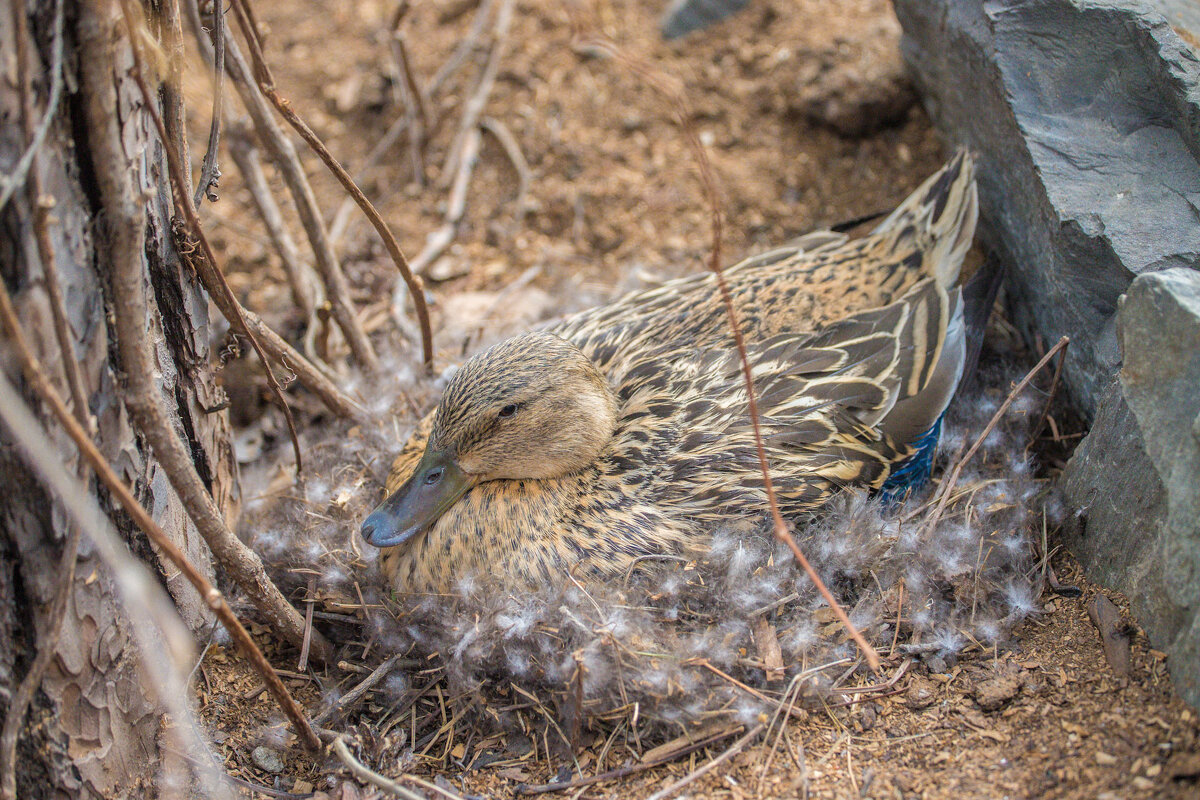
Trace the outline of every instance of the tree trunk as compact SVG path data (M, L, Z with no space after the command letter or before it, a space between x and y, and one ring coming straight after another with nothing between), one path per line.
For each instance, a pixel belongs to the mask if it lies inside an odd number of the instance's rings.
M35 204L27 185L16 191L0 216L0 276L14 299L23 328L43 365L66 397L65 359L77 363L100 449L193 563L212 576L211 556L163 472L131 422L122 397L123 378L112 317L112 264L97 175L98 142L119 142L116 157L146 215L142 267L148 299L144 320L155 351L161 397L213 498L231 521L237 513L237 479L227 412L206 412L219 404L208 347L213 333L206 294L175 253L171 232L172 202L162 147L130 72L133 62L119 6L105 0L65 1L63 96L34 166L43 202L54 202L48 229L73 351L64 355L55 334L46 277L35 238ZM85 538L81 545L59 641L21 733L16 772L19 798L149 796L159 763L160 710L148 685L111 577ZM7 717L10 700L50 627L49 611L61 573L59 561L68 531L63 514L0 431L0 482L8 495L0 510L0 707ZM26 15L35 126L43 119L50 93L55 1L5 0L0 16L0 121L0 170L10 176L27 144L20 120L21 96L14 70L16 47L12 2ZM210 619L206 606L175 570L159 560L141 534L85 472L99 500L136 554L157 565L186 622L196 631ZM76 467L76 449L45 412L43 416L66 464ZM178 92L159 90L160 112L169 124L179 125ZM6 342L0 360L11 380L25 386ZM112 68L87 57L90 48L110 48ZM97 130L96 103L109 111L104 130ZM155 32L172 23L152 17L148 23Z

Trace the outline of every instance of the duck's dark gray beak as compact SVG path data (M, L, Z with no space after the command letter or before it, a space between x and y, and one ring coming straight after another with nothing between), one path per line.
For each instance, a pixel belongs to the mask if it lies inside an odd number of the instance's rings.
M412 477L370 514L362 524L361 531L364 538L369 544L382 548L401 544L432 525L475 484L476 480L462 471L448 454L427 448Z

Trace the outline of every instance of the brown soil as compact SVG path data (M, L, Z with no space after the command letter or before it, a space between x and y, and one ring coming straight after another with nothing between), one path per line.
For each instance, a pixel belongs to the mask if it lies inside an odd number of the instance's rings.
M1009 650L966 658L942 674L915 667L893 689L804 716L788 725L786 738L753 743L684 791L690 797L1197 797L1200 768L1200 723L1171 690L1164 659L1133 626L1133 670L1128 680L1113 678L1083 604L1096 591L1065 557L1058 558L1059 578L1084 588L1084 598L1046 597L1042 612L1019 628ZM504 60L485 112L511 130L533 172L524 214L516 206L516 172L493 136L485 136L459 235L433 273L446 279L431 286L441 365L460 356L465 337L483 326L489 339L655 280L701 269L711 243L709 218L686 146L662 99L614 62L571 49L571 19L554 0L519 1ZM694 124L712 159L727 219L724 251L728 262L816 228L889 208L942 162L944 152L895 69L898 29L885 0L768 0L712 30L676 43L662 43L656 31L661 2L586 2L584 20L686 85ZM278 86L353 173L399 113L387 29L393 1L346 3L282 0L258 5ZM214 647L205 658L198 699L230 771L252 783L300 793L315 787L340 798L369 797L376 791L328 783L343 774L332 762L289 751L284 773L272 776L255 766L251 753L277 713L241 660ZM404 138L361 180L411 257L440 224L447 194L440 169L478 66L470 64L433 99L432 117L446 119L425 150L426 185L414 181ZM297 325L277 262L228 157L219 202L202 210L237 292L278 327L294 332ZM476 4L469 0L417 3L401 25L419 80L428 81L469 28ZM365 320L388 305L395 272L373 233L354 215L340 248ZM538 749L489 768L444 772L456 790L486 797L510 797L517 785L555 779ZM557 797L643 798L724 751L732 737L675 763ZM187 84L195 148L205 141L209 85L196 69ZM304 156L322 207L331 221L345 196L316 159ZM598 764L602 741L585 746L579 762L588 776L636 760L615 748ZM316 708L321 697L310 677L288 678L303 701ZM296 656L266 644L277 665L295 669ZM425 775L429 766L419 758L406 768ZM511 287L501 308L493 303L503 288Z

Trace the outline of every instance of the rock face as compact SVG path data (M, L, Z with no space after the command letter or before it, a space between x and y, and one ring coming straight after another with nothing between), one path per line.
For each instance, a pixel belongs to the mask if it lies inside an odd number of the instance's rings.
M1170 655L1172 674L1185 699L1200 706L1200 272L1184 267L1138 276L1119 305L1118 326L1124 362L1118 376L1100 402L1092 431L1079 447L1064 477L1065 493L1078 510L1075 521L1067 526L1068 542L1092 577L1126 593L1151 640Z
M951 144L969 145L979 156L981 197L986 234L1011 263L1010 281L1018 324L1052 342L1064 334L1073 337L1064 377L1074 399L1089 419L1120 362L1114 321L1118 298L1136 275L1176 266L1198 266L1200 251L1200 66L1180 17L1176 27L1140 0L896 0L896 10L904 31L902 49L930 115Z
M1200 396L1200 32L1200 6L1180 0L895 0L904 34L901 48L928 111L949 143L970 146L979 156L983 236L1009 263L1011 314L1030 339L1039 336L1048 344L1065 334L1072 338L1064 378L1072 400L1093 425L1063 477L1067 495L1078 514L1067 539L1093 577L1126 593L1155 645L1169 652L1172 673L1184 697L1200 706Z

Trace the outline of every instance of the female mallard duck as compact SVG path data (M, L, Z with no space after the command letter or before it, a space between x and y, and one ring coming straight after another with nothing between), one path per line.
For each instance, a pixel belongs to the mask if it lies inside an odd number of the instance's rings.
M714 276L698 274L571 317L548 329L511 338L468 360L451 379L436 410L422 421L395 461L387 482L388 497L361 525L366 541L385 550L382 567L402 591L446 591L468 575L532 587L564 573L597 578L624 575L640 557L659 554L696 555L708 546L712 522L761 517L767 509L740 366ZM927 181L867 237L852 241L825 234L815 247L793 246L750 259L725 271L743 332L755 382L768 459L782 510L791 515L814 510L841 488L854 485L894 492L924 480L943 414L962 373L965 348L961 291L954 287L977 220L977 203L972 160L963 152Z

